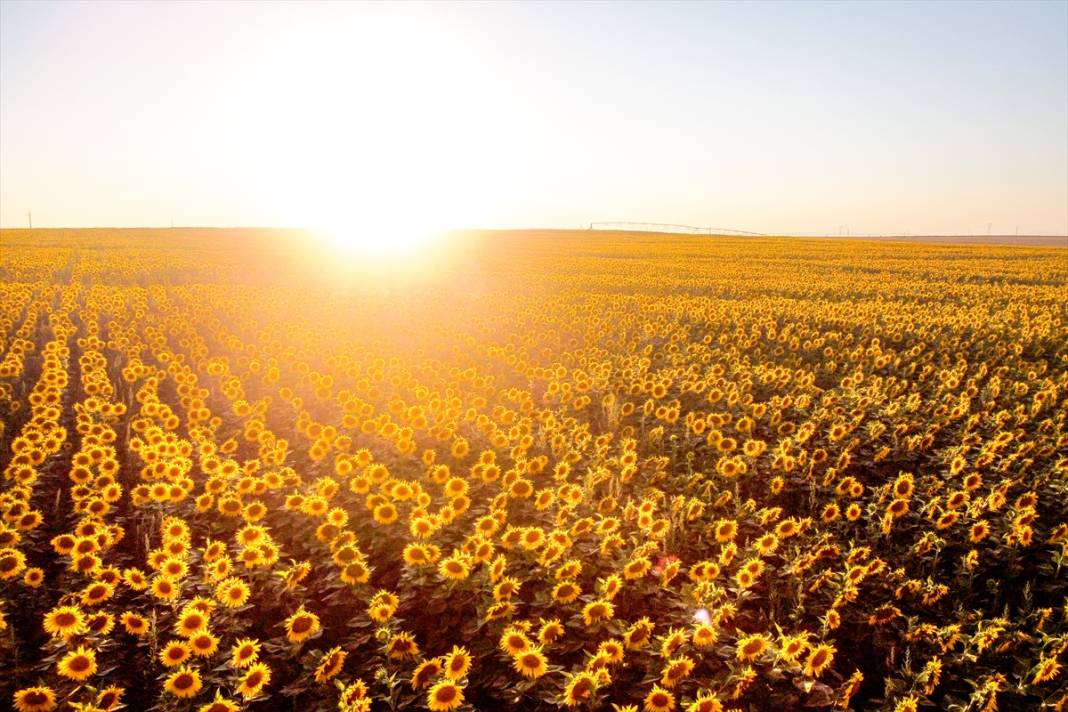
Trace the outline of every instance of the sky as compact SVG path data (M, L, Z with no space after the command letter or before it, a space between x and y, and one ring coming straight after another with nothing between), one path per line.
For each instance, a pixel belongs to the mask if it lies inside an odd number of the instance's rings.
M676 223L773 233L1068 234L1068 2L597 3L375 4L14 2L0 1L0 227L24 227L32 210L34 226L337 226L372 231L399 224L422 228L577 227L595 220Z

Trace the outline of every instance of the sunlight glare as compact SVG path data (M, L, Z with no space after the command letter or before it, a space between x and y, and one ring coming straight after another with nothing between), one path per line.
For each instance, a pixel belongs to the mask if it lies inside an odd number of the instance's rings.
M361 224L346 224L320 229L319 234L326 248L341 256L349 258L377 259L413 257L419 255L437 239L439 233L432 228L400 224L372 223Z

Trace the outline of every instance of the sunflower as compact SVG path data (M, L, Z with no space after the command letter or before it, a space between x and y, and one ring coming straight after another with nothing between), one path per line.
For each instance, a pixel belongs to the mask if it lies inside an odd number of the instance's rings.
M208 657L214 654L218 649L219 640L213 635L205 630L192 636L188 641L194 655L201 657Z
M26 567L25 562L25 555L17 549L11 548L0 549L0 579L5 580L10 580L20 575Z
M257 696L270 681L271 677L271 670L265 663L259 662L254 662L242 677L238 686L237 691L245 700L249 700Z
M565 687L563 703L569 707L576 707L586 702L592 695L597 685L596 677L586 672L581 672L572 676Z
M625 649L622 643L614 639L610 639L601 642L598 647L596 654L610 664L615 664L620 662L624 659L625 653Z
M83 613L78 606L60 606L49 611L44 617L43 625L46 632L53 637L62 637L66 638L86 631L86 621Z
M409 526L409 530L413 537L421 539L425 539L431 536L435 531L437 527L436 522L428 516L418 516L411 519Z
M221 581L216 585L214 593L217 600L223 605L229 608L236 608L245 604L249 598L250 590L247 584L241 579L234 577L229 577Z
M172 601L176 599L180 592L179 586L172 580L165 577L156 577L151 584L151 591L153 596L162 601Z
M585 624L588 626L592 625L595 621L604 621L611 620L614 615L614 609L613 604L609 601L601 599L589 603L584 606L582 613Z
M846 682L841 691L841 702L838 704L843 708L849 708L849 704L851 699L859 690L864 678L863 674L857 669Z
M318 617L314 614L305 610L302 604L299 609L285 621L285 625L287 632L287 638L292 643L300 643L314 635L320 628L320 622Z
M4 523L0 522L0 548L4 548L13 547L21 541L22 536L18 531L7 527ZM56 537L52 539L52 548L62 555L64 552L57 547L57 540L61 537Z
M988 534L990 530L989 524L985 521L979 521L972 526L969 533L969 540L973 543L981 542Z
M825 644L821 644L812 648L806 660L804 669L806 676L815 677L819 677L822 673L833 661L836 650L833 646Z
M715 627L707 623L700 623L694 627L692 635L692 642L695 647L702 648L708 648L715 644L718 640L718 633Z
M645 575L651 569L652 564L648 558L644 557L638 557L631 560L624 566L623 573L625 580L631 580L636 579Z
M692 659L686 656L680 656L682 657L670 659L663 671L661 679L661 684L667 688L674 688L679 682L687 677L692 671L695 665Z
M642 617L628 628L624 635L624 643L628 649L637 649L643 647L648 643L655 625L646 617Z
M371 619L379 623L386 623L394 614L397 607L385 602L372 603L368 608L368 614Z
M503 554L499 554L493 561L490 567L490 577L492 581L497 581L504 575L507 565L507 559ZM435 557L431 558L431 563L436 560L436 556L440 552L430 552L435 553ZM438 547L432 547L436 550Z
M230 662L231 666L239 669L247 667L257 661L260 647L260 642L249 638L245 638L237 641L231 649L231 658Z
M510 627L504 631L500 639L499 645L503 651L513 656L530 649L532 645L529 639L521 629L514 627Z
M896 712L917 712L918 706L918 702L915 696L911 695L905 698L904 698L897 703L893 709Z
M402 659L416 657L419 653L419 648L412 635L406 632L401 632L391 637L386 647L387 652L390 658L397 659Z
M460 680L466 675L470 668L472 663L472 659L466 648L455 645L451 652L445 656L444 663L444 672L447 678L451 680Z
M207 539L202 550L202 557L204 561L211 562L222 556L226 551L226 544L222 541Z
M213 582L218 582L227 578L230 574L233 567L233 562L229 556L223 556L212 562L206 568L206 576Z
M789 663L795 663L809 646L806 637L807 633L802 635L783 636L780 642L778 653L778 658Z
M114 616L109 613L103 612L98 612L86 618L86 626L89 632L104 636L108 635L113 630L115 623Z
M242 550L239 556L246 569L251 569L262 566L266 564L266 558L264 548L260 546L252 546Z
M173 667L184 663L192 654L192 649L188 643L184 641L172 641L165 646L159 653L159 658L162 664L167 667Z
M718 697L713 693L709 691L702 691L694 701L687 706L686 712L723 712L724 708Z
M942 516L940 516L936 523L936 529L943 530L949 528L959 519L959 515L956 511L945 512Z
M104 710L111 710L119 705L125 692L124 688L116 686L110 686L100 691L96 699L96 706Z
M88 576L93 576L102 570L103 565L101 558L94 554L75 554L72 558L70 570L79 572Z
M175 633L180 636L188 639L200 632L206 630L208 625L208 616L200 610L187 608L180 615L175 627Z
M341 578L344 583L351 585L367 583L371 574L371 570L366 564L361 561L355 561L346 565L341 572Z
M410 684L414 690L419 690L429 686L434 677L437 677L442 671L442 664L439 658L435 658L423 662L417 666L411 677Z
M762 634L755 634L738 639L736 646L736 657L741 662L750 662L759 658L768 650L770 643L767 637Z
M335 647L325 654L316 669L314 674L316 682L322 683L327 681L336 676L341 670L347 657L348 653L339 647Z
M517 594L522 584L513 577L504 577L494 586L493 593L494 599L498 602L510 599Z
M548 668L547 660L540 647L533 647L514 656L513 660L514 668L525 677L529 679L535 679L544 675Z
M777 537L774 534L768 533L758 539L756 543L756 548L760 555L767 555L774 552L778 547L779 542Z
M122 580L122 573L117 567L109 566L101 570L98 575L98 579L112 586L117 586Z
M375 506L373 512L373 516L376 522L383 525L391 524L397 520L399 516L398 509L392 504L387 502Z
M767 443L761 440L747 439L743 445L743 451L745 455L751 458L759 457L760 455L764 453L767 447ZM741 426L741 420L738 425ZM750 419L748 422L753 423Z
M451 680L443 680L434 685L427 694L427 702L428 708L434 712L448 712L462 705L464 701L463 689Z
M346 712L369 712L371 700L367 696L367 686L362 680L358 679L347 685L337 684L340 688L339 707L344 706Z
M188 573L188 564L182 559L171 557L162 563L159 569L160 574L169 578L176 580L183 579Z
M454 555L442 560L438 567L438 571L443 578L454 580L463 580L468 577L470 570L466 562L460 556Z
M646 712L670 712L676 708L676 701L673 694L658 685L654 685L653 689L649 693L644 700L643 710Z
M555 579L560 580L573 579L581 573L583 568L581 560L576 559L569 559L557 567L554 573Z
M23 578L24 584L32 588L40 587L44 580L44 573L42 569L37 567L26 569Z
M747 569L740 569L735 576L735 581L740 589L745 589L752 585L754 581L753 575Z
M405 546L403 553L403 558L406 564L413 566L430 564L430 558L425 547L421 544L412 543Z
M532 527L524 531L521 543L524 549L533 550L540 548L544 542L544 533L540 528Z
M311 574L312 568L310 562L302 561L304 562L295 563L289 568L283 572L286 590L289 590L301 583ZM265 544L262 548L265 557L264 562L268 567L277 562L281 551L273 544Z
M59 661L58 668L59 674L72 680L80 682L85 680L96 672L97 668L96 656L94 651L79 645L77 648L69 652Z
M781 522L776 526L775 533L779 539L786 539L798 534L801 530L797 520L791 518Z
M237 704L231 701L223 699L220 692L216 689L215 697L212 702L207 703L198 708L197 712L239 712L240 708Z
M61 556L69 555L73 550L77 543L77 538L69 534L61 534L51 539L50 543L54 551Z
M202 687L202 681L198 671L188 667L182 667L171 673L167 678L164 685L165 690L176 697L184 699L193 697L199 692Z
M901 615L900 608L887 604L877 608L873 614L868 619L868 624L872 626L879 626L886 625Z
M737 533L737 523L733 520L719 520L714 525L714 531L717 542L726 543L733 540Z
M552 595L555 601L564 604L570 603L577 599L581 593L581 589L578 584L572 581L563 581L555 586L552 591Z
M539 628L537 636L539 641L542 645L549 645L556 640L563 636L565 632L563 625L556 619L544 620Z
M902 499L894 499L888 507L887 506L886 515L894 519L898 519L908 513L909 509L909 504L908 500Z
M755 579L761 576L765 568L764 562L755 558L748 559L743 565L742 569Z
M1032 684L1039 684L1053 680L1058 677L1062 670L1062 667L1055 657L1043 657L1038 664L1035 674L1032 680Z
M43 686L36 686L16 691L14 695L14 707L19 712L49 712L56 707L56 694L51 688Z

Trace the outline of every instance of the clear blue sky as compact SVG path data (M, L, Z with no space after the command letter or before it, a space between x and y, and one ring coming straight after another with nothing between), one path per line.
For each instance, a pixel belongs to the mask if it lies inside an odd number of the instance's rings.
M1068 232L1068 2L642 3L319 5L2 2L0 6L0 225L23 226L31 209L37 225L214 225L310 225L344 223L371 229L395 219L437 226L573 226L593 220L629 220L710 225L768 232L966 232Z

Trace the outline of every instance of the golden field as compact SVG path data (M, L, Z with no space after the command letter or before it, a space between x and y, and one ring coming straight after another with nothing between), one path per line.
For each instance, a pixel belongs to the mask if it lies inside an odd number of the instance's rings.
M1 706L20 710L543 710L561 708L656 712L776 709L1013 710L1068 707L1068 424L1068 253L1064 249L540 231L462 235L418 257L419 265L372 264L303 249L300 234L285 231L159 230L4 231L0 236L0 612Z

